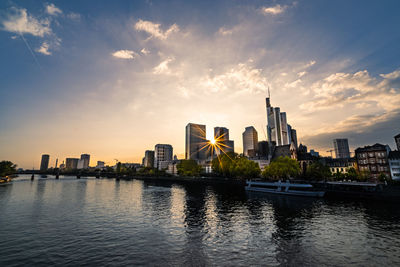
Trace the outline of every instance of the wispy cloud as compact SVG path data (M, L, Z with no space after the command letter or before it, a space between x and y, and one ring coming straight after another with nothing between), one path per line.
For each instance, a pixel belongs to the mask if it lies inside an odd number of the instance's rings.
M37 49L36 48L36 52L38 52L45 55L49 55L53 54L49 51L49 44L47 42L43 42L41 46Z
M156 74L163 74L167 75L172 74L172 73L168 65L170 65L168 64L174 60L174 58L170 57L163 61L153 69L153 73Z
M283 13L288 7L287 5L282 6L278 4L277 5L269 7L262 7L261 10L264 15L269 15L267 14L276 15Z
M179 32L179 28L175 23L171 26L165 31L164 32L161 28L161 24L155 23L154 23L150 21L139 20L134 26L136 30L140 31L144 31L148 33L152 37L154 37L163 40L167 39L169 35L175 32Z
M140 51L140 52L145 55L149 54L150 52L148 49L144 48Z
M45 7L46 13L53 16L56 16L63 13L62 10L57 7L54 4L50 3L52 4L47 4Z
M134 51L128 50L120 50L113 52L112 55L113 56L117 58L124 59L134 59L137 55Z
M11 8L12 14L8 14L5 20L2 21L2 29L6 31L21 34L30 34L34 36L43 37L52 33L50 26L50 22L48 19L44 19L40 20L28 14L26 9L20 8Z
M386 74L381 74L380 79L373 77L372 78L366 69L355 73L336 73L329 76L320 81L313 83L311 87L314 97L312 100L301 105L301 108L311 111L330 109L348 104L352 104L360 106L362 103L372 101L382 109L388 111L394 110L400 106L400 72L399 70Z

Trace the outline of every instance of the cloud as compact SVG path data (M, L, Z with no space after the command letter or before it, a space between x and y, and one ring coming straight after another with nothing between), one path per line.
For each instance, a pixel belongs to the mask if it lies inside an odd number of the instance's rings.
M79 21L81 19L81 15L78 13L71 12L67 14L67 18L68 18L75 21Z
M261 10L264 15L269 15L267 14L276 15L283 13L288 7L289 6L282 6L278 4L278 5L273 6L269 7L262 7Z
M55 6L55 5L51 3L52 4L47 4L45 8L46 9L46 13L53 16L56 16L63 13L62 10Z
M245 63L240 63L226 72L215 76L214 77L206 76L201 83L204 86L211 92L220 92L229 90L231 93L232 91L254 93L265 92L268 85L267 79L262 75L262 69L257 69L252 67Z
M113 56L117 58L124 59L134 59L137 55L134 51L128 50L120 50L113 52L112 55Z
M150 21L145 21L140 19L134 26L137 31L144 31L148 33L152 37L154 37L163 40L167 39L169 35L175 32L179 32L179 27L175 24L174 24L164 32L161 28L161 24L154 23Z
M303 71L298 73L297 74L299 78L305 75L306 73L307 75L307 71Z
M174 58L169 57L163 61L153 69L153 73L156 74L161 74L168 75L172 74L172 73L168 65L168 64L174 60Z
M313 111L329 109L348 104L360 105L365 102L374 102L382 109L388 111L396 109L400 104L400 72L398 70L388 74L381 74L380 76L381 80L370 76L367 70L363 70L355 73L336 73L329 76L322 80L312 84L311 89L315 96L314 99L302 105L301 108Z
M219 34L224 36L228 35L232 35L233 31L232 29L230 30L227 29L223 27L219 28L218 32Z
M145 48L143 48L140 52L145 55L149 54L151 52Z
M41 53L45 55L49 55L53 54L49 51L49 44L47 42L43 42L43 43L40 48L36 49L36 53L37 52Z
M12 8L13 14L9 14L6 20L2 20L2 29L6 31L21 34L30 34L34 36L43 37L46 35L50 35L52 32L50 27L50 23L48 19L39 20L32 16L28 14L26 9Z

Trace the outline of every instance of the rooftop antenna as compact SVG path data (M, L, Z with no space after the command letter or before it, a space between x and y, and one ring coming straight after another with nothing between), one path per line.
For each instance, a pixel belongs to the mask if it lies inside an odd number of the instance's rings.
M270 98L270 88L268 84L268 98Z

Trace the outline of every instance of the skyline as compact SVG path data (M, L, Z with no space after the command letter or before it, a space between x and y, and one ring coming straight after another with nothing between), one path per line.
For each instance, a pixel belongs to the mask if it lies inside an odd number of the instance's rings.
M24 169L39 166L41 154L50 154L50 166L54 165L55 158L63 159L87 153L92 156L91 161L103 160L111 164L115 158L125 162L140 162L146 150L153 150L156 144L171 144L178 158L184 158L185 146L185 127L188 122L203 124L207 126L207 139L213 136L213 128L218 126L230 129L230 138L235 141L235 151L242 152L242 133L247 126L254 126L261 141L266 139L264 135L267 119L264 103L268 86L271 90L271 104L285 111L292 127L297 130L298 141L326 156L335 138L348 138L351 152L357 147L380 142L394 148L393 136L400 132L400 52L397 48L400 38L397 28L400 22L396 12L400 6L396 1L352 3L345 1L322 3L315 1L254 1L244 4L238 1L203 2L199 3L146 1L131 3L126 1L73 3L58 1L39 3L32 1L8 1L0 3L1 74L0 105L0 159L10 159Z

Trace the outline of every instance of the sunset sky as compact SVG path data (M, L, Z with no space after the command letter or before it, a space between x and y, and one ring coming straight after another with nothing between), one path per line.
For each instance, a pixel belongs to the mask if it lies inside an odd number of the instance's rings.
M265 102L268 85L271 92L271 103L287 113L288 122L297 130L299 142L326 155L333 146L332 138L348 138L351 149L378 142L394 147L393 136L400 132L400 1L189 1L0 1L0 160L11 160L23 168L39 168L41 153L51 154L50 163L53 167L57 157L60 163L67 157L78 157L83 153L91 154L91 165L95 165L97 160L104 160L108 164L115 164L114 158L124 162L141 162L145 150L152 149L156 143L171 144L178 158L184 158L185 127L188 122L206 124L208 137L212 136L214 126L229 127L231 139L235 141L235 151L242 154L242 133L247 126L255 126L260 140L265 140L266 113Z

